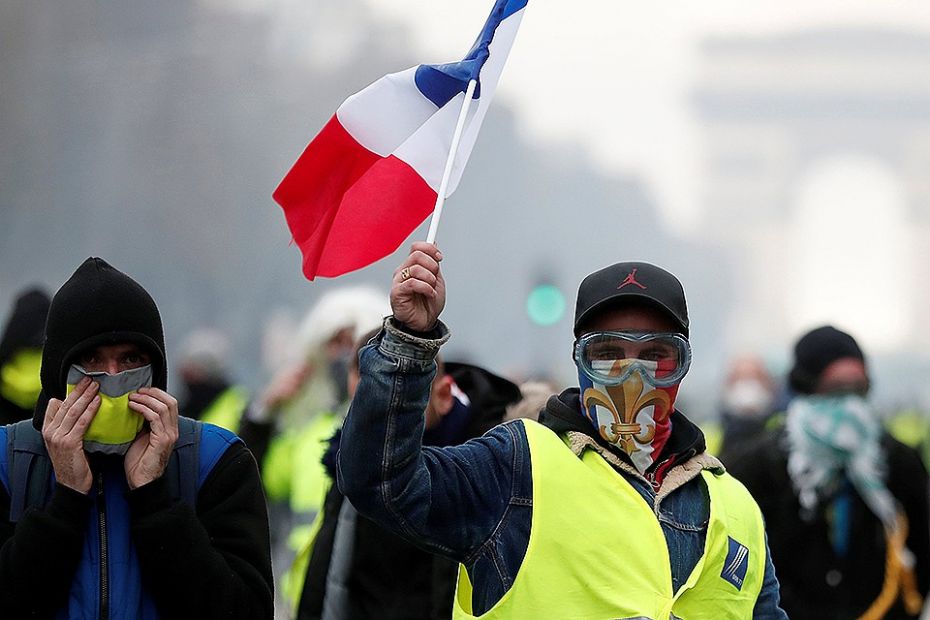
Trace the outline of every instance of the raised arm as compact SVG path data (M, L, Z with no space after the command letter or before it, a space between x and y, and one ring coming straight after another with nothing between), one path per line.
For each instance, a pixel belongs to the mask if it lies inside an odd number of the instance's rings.
M393 317L388 318L375 342L360 351L360 382L344 425L338 463L338 484L357 510L415 543L457 560L464 560L490 537L502 518L513 495L516 445L522 438L514 425L502 426L483 437L460 446L445 448L422 447L424 415L436 366L433 358L450 334L438 318L445 302L445 287L439 267L441 255L432 244L418 243L395 273L391 294Z

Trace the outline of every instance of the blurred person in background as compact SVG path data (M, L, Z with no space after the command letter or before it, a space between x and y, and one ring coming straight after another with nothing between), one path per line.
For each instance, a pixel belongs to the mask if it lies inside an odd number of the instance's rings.
M897 440L915 449L920 455L926 468L930 468L930 416L925 409L913 407L894 412L885 421L885 425L889 433Z
M28 288L17 296L0 338L0 425L10 424L32 417L35 404L41 390L40 373L41 358L45 324L50 302L49 294L38 288Z
M331 485L311 549L307 548L307 560L295 568L305 574L297 615L299 620L361 620L372 618L383 620L439 620L451 618L458 565L450 560L423 550L356 512L335 484ZM430 395L424 414L424 445L442 446L456 445L483 434L501 422L506 410L520 401L521 393L516 384L472 364L438 361L438 370L431 384ZM337 432L331 441L323 460L331 479L335 479L336 456L342 434ZM353 397L359 381L357 355L349 374L349 394ZM364 336L357 345L359 350L377 334L377 330Z
M718 456L725 463L728 449L764 430L767 420L774 414L776 392L775 383L761 359L757 355L745 354L733 358L730 362L720 397L721 399L719 417L701 422L700 426L705 436L707 451Z
M786 618L778 605L778 584L767 549L762 515L747 490L705 452L702 432L673 406L678 389L690 365L689 324L684 292L675 276L648 263L617 263L587 276L579 287L575 313L573 354L580 384L549 400L538 421L523 418L498 426L483 436L458 446L422 446L425 410L436 370L434 359L450 332L438 318L445 304L445 284L440 269L441 254L432 243L414 243L411 253L395 272L391 292L392 316L387 318L376 340L359 353L360 382L344 425L337 461L338 486L358 511L419 546L461 563L453 618L590 618L643 617Z
M264 472L269 459L279 458L268 451L290 452L288 445L297 430L302 431L317 418L332 417L333 411L347 402L346 378L356 338L377 326L389 309L388 297L373 288L361 286L340 288L325 293L308 311L293 337L293 345L298 351L297 360L278 371L259 396L248 405L241 434L252 448ZM329 433L323 432L324 441L333 433L330 426Z
M507 407L504 421L510 421L522 418L538 420L540 413L545 407L548 399L559 392L554 383L543 380L530 380L519 384L521 399L517 402Z
M743 445L727 462L730 471L754 493L765 516L772 554L781 584L783 607L794 620L821 620L859 618L916 618L930 586L930 516L928 512L928 475L916 452L885 433L880 420L867 398L871 386L865 358L854 337L829 325L805 333L795 345L793 366L788 379L792 394L783 425Z
M0 611L8 618L272 618L273 590L266 509L256 462L237 436L223 429L179 416L176 399L167 391L167 360L161 316L153 299L141 285L100 258L88 258L56 293L49 308L42 355L41 388L33 418L0 429Z
M384 294L370 287L343 287L325 293L306 314L294 338L300 354L296 363L279 371L260 396L249 405L242 426L241 436L260 460L262 476L271 516L273 554L276 580L279 584L298 552L311 537L312 525L323 503L328 487L329 479L321 462L328 441L340 426L348 406L347 378L357 339L380 324L389 309L389 302ZM279 595L283 595L285 588L279 587Z
M731 361L721 396L720 434L719 446L712 450L708 440L708 450L720 456L725 464L727 451L764 431L766 424L775 411L777 392L776 382L769 372L764 362L759 356L747 354L738 356Z
M243 387L233 384L229 372L228 363L231 347L228 339L221 331L211 328L202 328L189 333L180 346L180 353L178 357L179 373L183 388L182 398L179 403L180 410L185 416L222 427L237 434L240 429L240 422L248 404L248 393Z

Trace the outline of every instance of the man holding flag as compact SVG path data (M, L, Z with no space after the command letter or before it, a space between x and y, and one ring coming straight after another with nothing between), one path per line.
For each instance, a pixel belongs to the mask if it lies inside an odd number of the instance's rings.
M386 319L381 333L360 354L360 382L344 426L337 470L339 487L359 512L427 549L461 563L453 618L693 619L784 619L760 510L745 488L727 473L717 459L705 453L702 432L673 406L678 388L690 365L689 323L683 287L673 275L649 263L621 262L588 275L579 287L576 309L574 357L581 386L551 397L538 421L513 420L464 445L444 448L423 447L423 417L438 350L450 334L439 318L447 295L440 267L443 257L435 245L419 241L395 273L391 293L393 316Z
M457 184L514 37L527 0L498 0L475 46L462 62L440 66L421 66L383 78L346 101L274 192L304 257L305 276L335 276L364 266L391 253L435 207L434 221L426 242L418 242L394 275L391 293L392 316L359 356L360 382L344 425L337 466L338 486L358 512L420 546L461 563L453 618L515 618L784 619L761 514L751 495L706 450L701 431L673 407L678 388L690 365L689 325L684 291L674 275L647 263L618 263L590 275L580 285L576 309L574 355L581 385L550 399L538 422L524 419L500 425L482 437L454 447L423 447L423 425L437 353L450 334L438 318L445 304L445 284L439 267L442 255L433 243L439 207Z

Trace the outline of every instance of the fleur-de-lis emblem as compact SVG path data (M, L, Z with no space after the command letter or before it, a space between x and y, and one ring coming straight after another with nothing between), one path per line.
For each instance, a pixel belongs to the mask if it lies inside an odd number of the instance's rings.
M650 443L655 435L655 424L648 424L645 429L636 420L636 416L642 409L651 405L655 407L654 419L660 421L668 416L671 403L669 395L657 389L653 389L645 393L642 378L638 372L633 372L629 379L618 385L605 386L609 399L599 390L587 387L582 396L582 403L587 410L596 405L608 409L615 421L609 425L601 425L599 429L600 435L607 441L618 445L629 454L640 451L635 442ZM627 362L619 359L611 370L611 375L618 375Z

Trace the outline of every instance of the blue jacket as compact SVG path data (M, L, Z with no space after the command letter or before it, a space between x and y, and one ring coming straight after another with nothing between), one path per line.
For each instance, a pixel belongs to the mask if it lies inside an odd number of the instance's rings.
M18 516L16 526L0 517L0 609L19 617L156 619L162 617L272 617L272 595L266 514L255 462L235 434L206 423L195 440L197 459L134 491L128 490L122 457L93 455L89 458L96 482L87 496L55 483L52 472L50 499ZM8 427L0 427L0 510L9 509L13 488L7 445ZM168 477L185 474L196 478L196 489L184 503L176 494L186 495L185 488L173 489ZM46 458L39 436L39 457Z
M423 417L435 368L434 357L449 333L441 323L437 339L420 339L402 331L389 320L374 344L365 347L360 354L361 381L344 425L337 470L339 487L360 512L429 550L463 563L474 586L473 610L477 616L491 608L512 585L525 554L530 532L533 497L528 443L521 423L508 423L495 428L482 437L457 447L440 448L422 447ZM659 504L659 520L669 548L673 587L678 589L702 555L709 509L706 492L698 476L663 498ZM778 583L767 548L764 584L754 610L755 620L787 618L778 605ZM619 470L651 506L656 507L657 493L643 477Z

